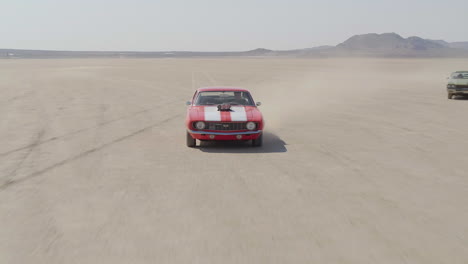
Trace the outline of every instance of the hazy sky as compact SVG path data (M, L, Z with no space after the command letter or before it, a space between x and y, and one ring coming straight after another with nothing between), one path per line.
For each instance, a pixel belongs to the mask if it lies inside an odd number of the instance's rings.
M389 1L367 0L321 0L317 1L305 0L238 0L234 1L210 0L124 0L0 0L0 48L79 50L137 50L146 51L179 50L217 51L222 50L247 50L260 47L272 49L290 49L311 47L321 45L336 45L354 34L396 32L405 37L416 35L426 38L441 39L449 41L468 41L468 0L395 0Z

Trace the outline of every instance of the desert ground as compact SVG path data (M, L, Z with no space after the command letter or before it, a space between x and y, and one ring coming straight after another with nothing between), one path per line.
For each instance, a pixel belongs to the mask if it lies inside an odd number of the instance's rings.
M335 59L249 58L194 58L190 59L102 59L0 60L0 263L103 263L360 263L468 263L468 99L448 100L445 88L446 78L451 71L468 69L467 59ZM266 123L264 146L256 149L245 143L204 143L194 149L185 147L185 103L197 88L206 86L236 86L250 89L255 100L260 102Z

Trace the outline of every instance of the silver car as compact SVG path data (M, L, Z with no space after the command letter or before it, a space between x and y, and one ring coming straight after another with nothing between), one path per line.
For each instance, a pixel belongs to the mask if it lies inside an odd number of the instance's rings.
M456 95L468 96L468 71L459 71L452 73L450 77L448 78L447 91L448 95L448 99L452 99L453 96Z

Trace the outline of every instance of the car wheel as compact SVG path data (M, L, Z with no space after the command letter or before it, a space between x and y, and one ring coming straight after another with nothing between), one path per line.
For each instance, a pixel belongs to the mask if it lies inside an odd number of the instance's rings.
M262 146L263 140L263 134L259 134L261 135L256 139L253 139L252 142L252 146L254 147L258 147Z
M452 99L453 96L452 93L448 93L448 99Z
M191 147L192 148L196 146L196 139L194 139L187 131L186 134L186 141L187 147Z

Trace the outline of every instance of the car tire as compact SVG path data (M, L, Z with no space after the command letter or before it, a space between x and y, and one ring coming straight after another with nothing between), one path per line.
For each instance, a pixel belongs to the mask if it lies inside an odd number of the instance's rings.
M448 99L452 99L453 95L452 93L448 93Z
M257 139L253 139L252 142L252 146L254 147L258 147L262 146L263 142L263 132Z
M190 134L191 133L186 132L186 141L187 147L192 147L190 148L196 147L196 139L193 138Z

